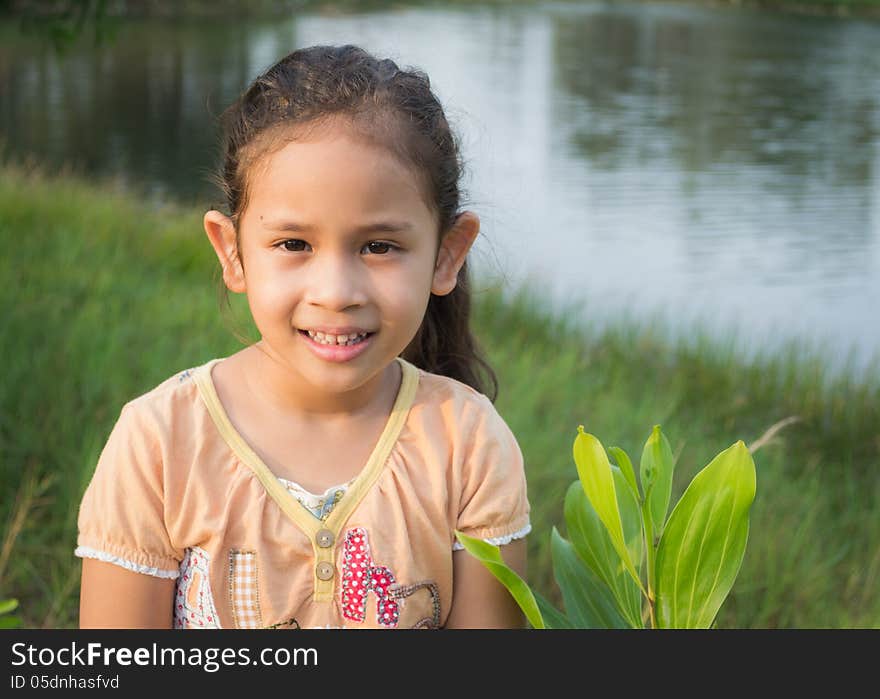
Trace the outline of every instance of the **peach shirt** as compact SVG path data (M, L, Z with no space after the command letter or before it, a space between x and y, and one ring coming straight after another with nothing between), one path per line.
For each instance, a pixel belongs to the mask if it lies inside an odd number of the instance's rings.
M384 628L438 627L445 623L452 601L454 529L500 545L531 530L523 458L513 433L487 397L461 382L424 371L399 357L403 379L391 415L366 465L325 520L319 520L292 496L231 425L216 394L210 371L219 358L174 376L124 406L104 448L80 506L76 555L108 561L138 572L176 579L174 622L175 628L304 628L317 627Z

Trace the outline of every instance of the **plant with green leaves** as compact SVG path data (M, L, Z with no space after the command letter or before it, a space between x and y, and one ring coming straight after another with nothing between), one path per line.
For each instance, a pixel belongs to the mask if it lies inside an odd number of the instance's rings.
M627 453L619 447L604 448L599 440L579 426L572 450L579 478L570 485L563 504L568 540L554 527L551 533L551 551L554 576L562 594L565 612L558 610L503 562L499 547L457 532L456 536L469 553L479 559L511 593L533 628L710 628L739 573L749 532L749 514L756 492L756 471L751 452L741 440L717 455L695 476L669 514L674 468L673 450L658 424L645 442L639 466L639 480Z

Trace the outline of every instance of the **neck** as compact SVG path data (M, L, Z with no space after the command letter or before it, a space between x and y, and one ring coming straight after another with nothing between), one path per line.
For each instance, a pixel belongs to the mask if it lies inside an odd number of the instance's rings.
M356 419L367 419L379 416L388 417L395 400L403 377L398 362L393 361L375 376L360 386L344 392L332 393L309 385L288 365L271 353L262 343L258 342L243 353L249 355L244 363L243 375L248 391L275 414L288 415L300 422L323 428L332 427L334 423L347 424Z

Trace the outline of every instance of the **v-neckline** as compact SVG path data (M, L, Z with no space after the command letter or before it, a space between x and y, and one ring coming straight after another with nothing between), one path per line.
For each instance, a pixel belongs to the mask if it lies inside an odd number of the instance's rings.
M350 483L349 488L324 521L318 520L290 493L232 424L219 398L211 373L213 366L224 358L220 357L211 360L193 370L193 378L203 401L214 423L224 440L239 460L254 472L269 495L281 509L312 541L317 563L324 561L333 563L333 557L342 527L380 475L404 425L415 396L419 378L417 367L400 357L396 358L402 370L401 383L391 412L383 430L369 458L359 473ZM315 577L315 600L328 600L332 594L333 580L323 580ZM326 535L332 533L332 545L326 546Z

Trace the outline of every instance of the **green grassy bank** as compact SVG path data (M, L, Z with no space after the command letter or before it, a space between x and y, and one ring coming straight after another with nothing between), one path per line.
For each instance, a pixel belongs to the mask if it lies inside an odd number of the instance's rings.
M555 599L548 545L551 525L562 526L562 494L576 476L570 449L579 423L608 445L619 445L637 459L653 424L661 423L678 457L674 498L711 457L740 438L750 445L772 425L789 416L799 417L756 452L758 488L743 568L717 622L723 628L880 627L880 427L880 385L830 377L820 359L792 351L744 363L727 347L696 334L688 341L669 341L662 329L624 321L596 331L543 315L526 293L507 303L492 288L476 294L476 327L501 380L497 406L519 439L525 456L533 512L529 579L550 598ZM8 167L0 169L0 292L3 298L0 334L4 376L0 389L0 598L17 597L26 627L74 627L77 623L80 562L73 555L78 504L102 446L122 404L178 370L236 351L241 345L218 310L213 255L201 229L201 210L151 207L109 185L95 187L74 178L49 178ZM232 306L241 319L244 306Z

